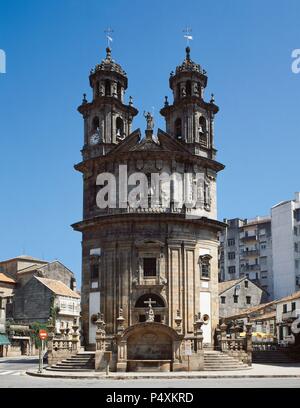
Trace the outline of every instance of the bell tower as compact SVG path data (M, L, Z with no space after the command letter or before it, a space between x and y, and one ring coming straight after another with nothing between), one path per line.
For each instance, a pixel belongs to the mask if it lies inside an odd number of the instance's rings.
M182 64L176 67L176 72L171 72L169 81L169 85L173 93L173 104L170 105L166 96L164 106L160 112L165 118L166 122L166 131L174 138L186 144L190 151L194 154L212 159L214 159L216 151L214 148L214 131L213 127L214 119L214 115L218 112L219 108L214 103L214 99L213 94L209 103L204 101L204 91L207 85L207 78L206 71L198 64L192 61L190 57L190 47L187 45L185 59Z
M89 80L93 93L92 101L88 102L84 93L82 104L78 107L78 111L83 115L84 121L84 144L82 152L84 159L105 155L117 144L128 136L131 132L131 126L133 118L139 112L133 106L132 98L130 96L128 105L124 103L124 97L128 84L127 75L120 65L113 60L110 47L106 47L106 58L93 69L90 72Z

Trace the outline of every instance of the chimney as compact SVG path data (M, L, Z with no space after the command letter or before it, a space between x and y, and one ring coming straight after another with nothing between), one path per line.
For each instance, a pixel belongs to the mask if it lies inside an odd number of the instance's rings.
M300 202L300 192L296 192L295 195L295 200L296 202Z

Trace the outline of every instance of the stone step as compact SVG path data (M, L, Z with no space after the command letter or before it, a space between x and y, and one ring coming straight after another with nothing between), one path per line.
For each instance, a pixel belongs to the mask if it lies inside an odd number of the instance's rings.
M228 360L232 361L232 358L234 357L226 356L222 357L218 357L204 356L204 360L215 361L221 361Z
M226 366L242 366L243 364L242 362L238 362L232 361L234 362L228 362L224 363L226 362L219 364L221 363L208 362L204 362L204 365L207 366L217 366L221 368L221 367Z
M245 365L246 366L238 367L229 367L231 368L225 367L218 367L216 368L204 367L204 371L232 371L245 370L249 369L249 367Z
M69 359L64 359L66 360L61 360L60 363L73 364L77 365L77 364L81 365L90 364L88 363L93 363L94 361L95 360L80 361Z
M74 368L76 369L68 368L64 368L53 366L51 367L47 367L46 370L49 371L53 371L70 372L83 372L92 371L92 369L84 369Z
M59 362L62 362L60 363L68 364L81 365L92 364L95 362L91 360L90 360L82 362L76 360L72 361L74 360L63 360Z

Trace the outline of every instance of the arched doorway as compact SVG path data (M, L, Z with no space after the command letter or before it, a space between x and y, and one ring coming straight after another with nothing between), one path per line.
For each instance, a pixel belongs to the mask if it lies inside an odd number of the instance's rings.
M181 338L175 330L169 326L154 322L145 322L136 324L127 328L119 340L118 347L118 362L117 366L121 367L126 364L126 371L172 371L174 362L177 362L180 357L180 350Z

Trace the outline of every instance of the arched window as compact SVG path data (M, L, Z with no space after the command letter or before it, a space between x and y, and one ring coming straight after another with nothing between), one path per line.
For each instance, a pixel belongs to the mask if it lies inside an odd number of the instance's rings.
M117 96L120 101L122 98L122 88L120 83L118 81L117 88Z
M92 125L92 131L94 132L98 130L99 128L99 119L97 116L93 118Z
M200 144L201 144L206 147L207 147L207 124L206 120L202 115L199 119L199 138Z
M165 307L165 303L163 299L159 296L155 294L148 293L141 296L136 302L135 307L138 308L144 308L144 309L149 307L149 302L151 302L151 306L154 308L156 308Z
M122 118L121 117L117 117L116 122L116 126L117 136L121 138L123 137L124 133L124 122Z
M191 86L191 82L189 79L186 83L186 94L187 96L191 96L191 92L192 88Z
M175 122L175 135L177 139L182 139L182 122L180 118L177 118Z
M106 80L105 83L105 96L111 96L111 84L109 80Z

